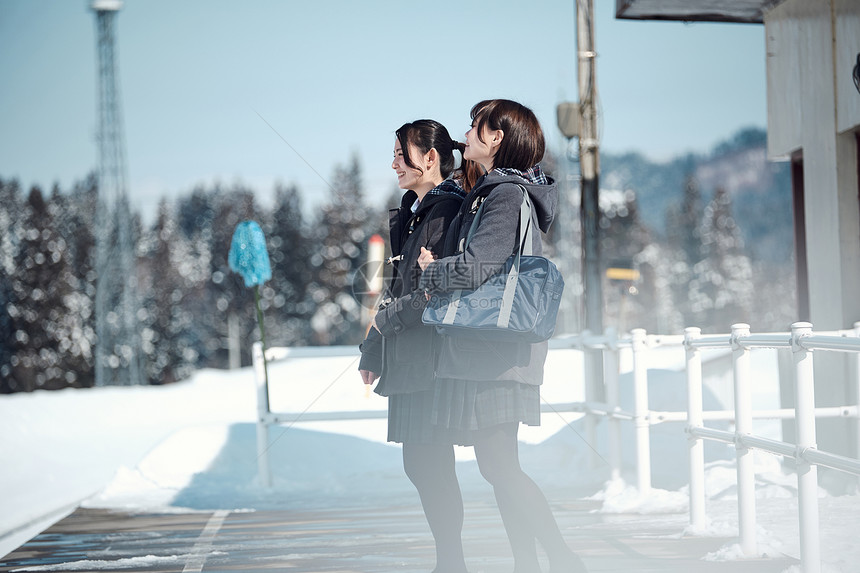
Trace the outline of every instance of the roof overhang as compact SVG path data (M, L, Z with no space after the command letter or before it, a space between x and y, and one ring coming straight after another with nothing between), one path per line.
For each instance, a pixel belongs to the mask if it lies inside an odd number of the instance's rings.
M722 22L745 23L763 23L763 11L783 0L616 0L616 18L621 19L654 20Z

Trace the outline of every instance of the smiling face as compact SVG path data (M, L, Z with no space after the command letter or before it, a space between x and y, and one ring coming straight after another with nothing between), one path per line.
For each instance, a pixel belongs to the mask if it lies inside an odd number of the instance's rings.
M416 191L420 198L444 179L439 173L438 155L434 148L424 154L413 144L408 144L408 159L415 167L409 165L399 138L395 138L394 155L392 166L397 176L399 189Z
M391 166L395 171L397 177L399 189L414 189L423 174L421 170L409 166L399 139L395 137L394 154L394 158ZM414 165L418 153L413 145L409 151L409 158Z

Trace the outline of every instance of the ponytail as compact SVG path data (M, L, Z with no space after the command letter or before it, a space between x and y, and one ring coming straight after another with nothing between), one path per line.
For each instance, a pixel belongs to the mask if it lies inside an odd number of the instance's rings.
M483 175L484 171L483 167L475 161L468 160L463 157L460 165L454 174L454 178L457 179L463 189L468 193L475 185L478 179ZM466 145L461 142L452 140L452 147L460 152L461 156L463 155Z
M402 125L395 133L403 151L403 155L406 165L421 172L421 168L413 163L409 154L409 144L413 145L422 153L426 153L431 149L436 149L439 156L440 173L444 179L453 176L457 180L466 192L470 191L478 179L483 173L483 169L479 164L463 158L459 167L455 170L456 163L453 152L457 150L462 155L465 150L465 144L451 138L446 128L437 121L426 119L422 119Z
M402 125L395 133L403 151L404 160L407 166L422 172L421 168L413 163L409 154L409 144L413 145L423 154L435 148L439 156L439 162L440 172L443 178L448 178L456 166L453 152L456 147L447 130L442 124L433 120L421 119Z

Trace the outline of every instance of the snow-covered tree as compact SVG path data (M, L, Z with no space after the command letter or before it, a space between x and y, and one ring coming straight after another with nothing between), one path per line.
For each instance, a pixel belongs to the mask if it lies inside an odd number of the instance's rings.
M686 265L680 261L682 257L674 251L673 247L661 241L656 241L649 244L634 257L634 263L640 272L639 293L633 300L639 322L630 325L645 328L648 332L661 333L680 334L685 326L684 318L676 303L674 293L676 272L679 266L686 270Z
M700 223L702 215L701 192L691 168L684 181L682 197L680 203L670 205L667 210L666 224L667 247L666 252L671 259L669 280L675 307L679 311L685 326L700 325L701 317L695 310L696 303L690 300L690 288L693 277L693 267L701 260L702 248L700 233Z
M705 209L701 227L703 257L693 268L694 278L691 284L690 297L695 305L694 310L702 315L702 326L723 329L736 322L748 322L753 298L752 266L748 256L744 252L741 234L733 218L731 196L722 188L717 188L712 200Z
M72 290L72 281L68 263L64 256L67 251L65 241L56 230L56 202L59 192L55 187L53 208L46 200L40 188L33 186L26 201L18 251L15 256L12 283L12 302L6 309L15 322L14 340L18 343L17 353L18 363L14 368L16 380L24 386L20 390L65 387L68 383L61 359L65 349L61 342L64 338L60 327L66 297Z
M316 284L312 291L313 300L316 306L311 322L315 342L322 344L354 344L360 342L364 334L361 328L361 305L353 294L352 283L356 272L365 260L366 254L368 208L364 200L360 166L357 156L353 156L348 166L336 166L328 203L324 205L316 229L319 236L318 250L311 259L315 272Z
M287 187L279 185L275 190L275 201L271 215L262 225L266 236L272 269L272 280L261 289L263 309L268 311L264 316L268 340L271 345L286 345L291 346L307 344L311 339L309 320L313 310L309 297L309 288L311 281L311 258L313 251L313 244L304 221L299 190L294 185Z
M671 298L670 287L664 279L668 274L665 263L665 248L654 243L651 232L641 221L639 207L635 192L628 190L624 192L602 192L601 209L601 255L607 268L614 267L629 268L639 272L640 278L635 281L606 279L604 289L604 297L606 306L605 325L615 327L623 333L633 328L643 328L654 333L667 325L666 314L671 310Z
M680 207L667 230L670 241L676 243L683 253L685 262L691 267L699 261L702 255L701 222L703 210L700 186L694 175L690 173L685 179L682 199Z
M676 253L670 273L675 299L675 306L680 312L685 326L698 326L706 330L724 331L734 322L749 321L754 288L751 262L743 249L743 240L732 214L730 194L718 187L707 207L701 208L701 193L692 175L685 184L684 195L680 208L670 212L668 219L670 253Z
M174 272L179 275L179 288L184 292L180 307L194 316L194 326L182 335L188 348L183 351L186 356L195 356L196 366L217 366L215 359L224 342L217 334L219 324L224 321L217 311L209 289L213 270L214 246L213 242L216 192L208 192L198 187L187 197L179 199L174 208L177 227L178 240L173 243L172 255L174 263Z
M20 241L23 235L22 223L23 207L19 184L16 180L0 180L0 393L13 392L24 388L16 367L19 363L17 352L21 344L16 338L18 312L15 303L15 291L13 287L13 278L15 274L16 262Z
M54 194L51 198L51 206L55 213L54 217L56 229L66 246L65 257L68 263L70 291L65 295L58 324L65 375L70 385L89 387L94 385L94 351L96 343L94 305L96 287L94 230L91 224L91 216L95 211L98 198L97 177L91 173L85 180L76 183L71 193L67 195Z
M187 293L179 267L187 262L182 256L185 245L172 211L163 199L159 205L158 218L146 242L145 259L148 267L143 276L143 327L141 333L142 348L145 357L144 370L147 380L154 384L170 383L187 377L196 365L197 355L189 341L196 317L183 303Z

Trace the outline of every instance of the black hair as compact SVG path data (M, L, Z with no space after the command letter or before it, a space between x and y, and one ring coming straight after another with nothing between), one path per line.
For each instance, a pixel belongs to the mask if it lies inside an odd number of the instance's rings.
M401 146L406 165L423 173L422 169L414 164L409 155L408 148L409 144L413 145L423 154L435 148L439 156L440 174L446 179L455 169L454 148L461 150L461 143L453 141L445 127L437 121L428 119L422 119L405 124L398 129L395 134Z
M434 147L439 155L440 174L447 179L453 172L461 187L468 193L484 170L478 164L472 161L463 159L459 168L455 169L455 162L453 151L457 150L462 154L465 149L465 144L452 139L444 126L435 120L421 119L403 125L395 132L397 139L400 143L406 165L423 173L422 169L413 163L409 155L408 146L412 143L423 155Z

